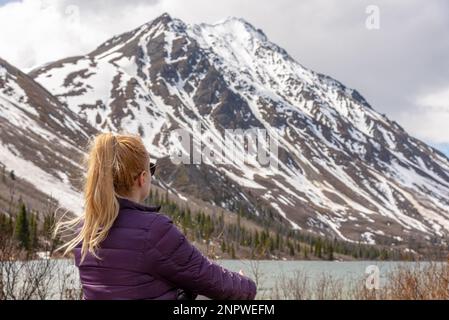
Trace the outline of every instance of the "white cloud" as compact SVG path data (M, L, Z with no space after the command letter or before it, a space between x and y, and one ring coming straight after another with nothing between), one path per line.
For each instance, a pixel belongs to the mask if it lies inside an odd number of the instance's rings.
M28 68L69 56L87 53L112 36L134 28L150 20L160 12L156 12L158 2L154 1L135 0L129 1L107 0L94 1L80 0L25 0L21 2L13 2L0 7L0 57L21 68Z
M448 87L419 96L416 100L416 107L407 112L403 112L400 116L401 122L405 124L405 128L414 133L415 136L434 145L446 145L449 141L449 87Z
M423 106L432 110L436 111L449 113L449 88L445 88L445 89L422 96L417 99L418 105Z

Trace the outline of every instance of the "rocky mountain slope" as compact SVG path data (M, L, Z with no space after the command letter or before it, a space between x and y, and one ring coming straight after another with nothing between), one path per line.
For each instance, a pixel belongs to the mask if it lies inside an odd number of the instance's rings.
M29 75L60 100L46 99L55 105L60 104L56 109L69 115L79 115L98 130L126 131L142 134L153 157L157 158L161 168L162 185L179 193L181 197L194 196L232 211L242 210L265 219L279 218L289 223L292 228L335 236L352 242L405 244L415 241L431 243L444 241L449 229L449 161L444 155L408 134L395 122L380 114L356 91L329 77L310 70L294 60L286 51L270 41L263 32L242 19L230 18L215 24L189 25L165 14L138 28L110 39L88 54L53 62L32 71ZM268 154L279 159L277 167L263 166L253 156L246 162L241 152L233 155L234 163L221 164L175 165L170 160L171 151L181 146L171 133L176 129L185 129L194 134L200 122L203 136L210 137L216 142L224 142L224 129L265 129L270 135L279 137L277 156L265 145ZM68 116L54 122L51 132L72 128L77 132L87 132L72 125ZM218 156L233 154L230 146L225 144L223 154L217 144L210 146ZM70 149L76 140L69 130L62 138ZM32 112L20 107L20 112L32 118Z
M77 212L81 210L80 184L81 176L81 163L83 156L83 149L87 144L88 138L98 132L92 126L62 105L58 100L40 85L27 75L0 58L0 167L6 172L12 172L26 182L22 183L17 178L18 188L34 193L36 189L51 197L57 198L61 206ZM25 187L25 183L31 184Z

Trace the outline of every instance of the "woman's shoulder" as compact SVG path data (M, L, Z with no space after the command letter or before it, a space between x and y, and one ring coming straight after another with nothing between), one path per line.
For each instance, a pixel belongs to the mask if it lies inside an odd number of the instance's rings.
M119 204L120 205L119 214L115 222L115 227L126 227L143 228L147 229L154 223L161 220L161 216L165 217L166 216L159 212L161 206L152 206L140 204L131 201L123 198L118 198Z
M138 211L120 210L117 218L114 223L114 227L128 227L141 228L148 229L162 214L158 212L148 212Z
M159 212L159 211L161 207L159 206L154 206L135 202L128 199L117 197L117 199L119 206L120 211L130 211L146 213L152 213Z

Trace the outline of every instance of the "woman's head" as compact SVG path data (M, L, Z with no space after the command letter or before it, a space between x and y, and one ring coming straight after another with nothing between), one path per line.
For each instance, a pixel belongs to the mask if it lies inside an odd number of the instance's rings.
M82 257L84 258L88 251L94 254L99 245L106 237L119 212L117 197L125 197L137 202L145 201L149 194L151 178L150 157L140 137L133 135L115 135L111 133L104 133L95 137L90 146L86 161L87 169L84 191L85 208L83 216L69 222L61 223L57 226L56 232L64 227L70 228L82 221L82 228L75 238L64 245L66 253L70 251L78 244L82 242Z
M148 196L149 192L151 176L150 173L150 157L140 137L133 135L114 135L111 133L104 133L99 135L92 141L87 159L87 173L85 187L85 199L87 204L91 201L99 200L101 198L105 200L114 194L121 197L128 197L139 202L144 200Z

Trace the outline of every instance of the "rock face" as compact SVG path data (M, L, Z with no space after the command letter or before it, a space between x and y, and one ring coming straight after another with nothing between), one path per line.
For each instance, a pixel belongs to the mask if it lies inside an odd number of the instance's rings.
M164 185L186 196L193 196L234 211L243 209L264 219L281 218L295 228L338 237L353 242L406 244L412 241L432 243L444 241L449 231L449 160L441 153L407 134L398 124L375 111L358 92L329 77L310 70L298 63L284 50L268 40L263 32L241 19L231 18L215 24L188 25L165 14L141 27L108 40L91 53L54 62L33 70L29 75L48 90L59 102L39 86L40 98L49 103L55 111L64 113L64 118L47 118L50 132L76 152L76 141L88 131L86 126L70 121L78 115L98 130L126 131L142 134L153 157L158 159ZM177 144L170 134L174 129L184 129L193 132L198 121L202 124L203 133L214 137L216 141L224 141L224 130L259 128L279 137L277 168L262 166L253 158L243 163L241 154L233 155L237 163L227 164L175 165L169 160L171 148ZM224 154L229 155L231 150L225 145ZM18 108L20 113L29 114L25 108ZM218 155L220 150L213 146Z

